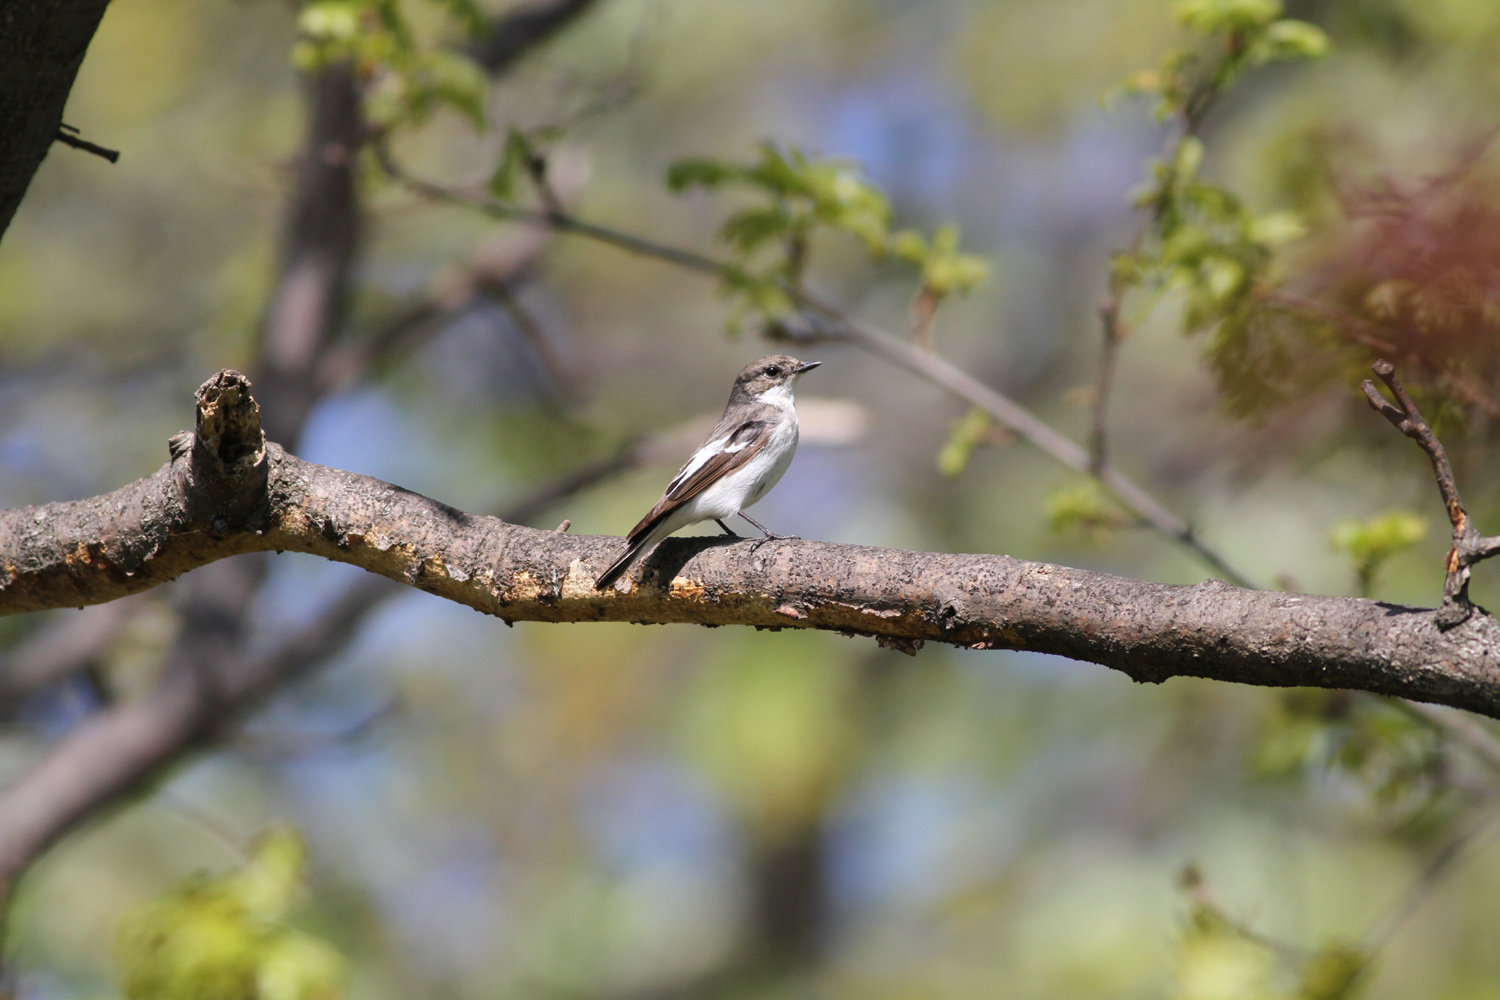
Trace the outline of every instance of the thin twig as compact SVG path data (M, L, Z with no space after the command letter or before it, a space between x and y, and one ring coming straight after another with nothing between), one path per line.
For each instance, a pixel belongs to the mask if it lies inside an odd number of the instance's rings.
M1099 311L1103 341L1098 376L1092 399L1092 413L1089 445L1091 473L1098 476L1107 465L1107 406L1113 383L1120 343L1124 339L1120 316L1122 300L1118 292L1111 290Z
M1452 526L1453 543L1445 562L1446 577L1440 623L1448 628L1468 618L1473 608L1467 596L1472 564L1500 553L1500 536L1488 537L1481 536L1466 513L1446 451L1395 374L1395 366L1382 358L1372 365L1372 369L1391 392L1400 407L1392 405L1369 378L1363 381L1362 388L1371 408L1383 416L1402 433L1416 441L1428 456Z
M65 145L91 153L104 159L113 164L117 162L122 154L118 151L104 147L84 139L77 134L78 130L74 127L62 124L55 137L55 141L61 142Z
M561 396L569 398L577 396L577 388L568 365L558 351L541 323L517 297L507 283L497 277L483 282L481 288L503 308L522 337L531 348L544 369L555 384Z
M1205 877L1195 864L1189 864L1179 875L1180 884L1197 906L1212 915L1239 936L1268 950L1278 953L1284 958L1294 961L1305 961L1312 955L1308 949L1270 936L1256 930L1247 923L1229 914L1217 900Z

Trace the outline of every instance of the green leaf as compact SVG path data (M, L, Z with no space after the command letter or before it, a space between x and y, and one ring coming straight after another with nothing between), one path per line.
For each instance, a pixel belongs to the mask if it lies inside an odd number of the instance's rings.
M484 104L488 89L488 79L485 73L472 59L459 53L437 50L428 53L421 59L422 86L434 100L458 110L480 131L485 127Z
M988 263L977 255L958 253L959 231L955 225L943 225L935 232L923 264L922 277L923 288L938 299L955 292L966 293L987 279L989 272Z
M668 188L673 192L681 192L692 187L716 188L741 175L741 171L721 161L707 158L689 158L675 161L668 167L666 180Z
M488 191L496 199L503 202L513 201L518 193L518 183L532 154L531 144L525 134L516 128L509 128L503 148L501 159L488 184Z
M857 237L873 252L883 252L888 241L891 210L885 195L858 174L857 170L848 164L836 163L820 163L804 168L802 177L817 220Z
M1177 985L1172 1000L1277 1000L1273 979L1276 968L1274 955L1261 945L1247 939L1230 926L1222 916L1204 906L1193 907L1190 923L1179 944L1175 965Z
M1175 16L1179 22L1190 29L1205 34L1215 34L1223 32L1251 32L1268 27L1282 12L1280 0L1185 0L1176 7Z
M812 197L804 176L807 163L804 153L794 147L785 151L770 141L759 144L760 161L745 169L741 174L746 181L771 193L786 196Z
M347 40L359 35L364 4L348 0L321 0L303 8L298 17L298 28L303 35L318 40Z
M954 424L948 440L938 454L937 466L941 474L954 479L963 472L977 447L988 438L993 424L992 418L982 409L975 407Z
M728 217L720 230L720 237L743 253L747 253L788 234L798 227L798 221L780 205L742 210Z
M1182 139L1178 145L1174 162L1175 180L1180 183L1193 179L1197 174L1203 160L1204 148L1202 141L1194 136L1187 136Z
M922 265L928 257L928 242L918 231L908 229L899 231L891 236L888 245L888 252L899 259L917 265Z
M1206 258L1200 266L1200 270L1203 287L1214 301L1222 303L1244 289L1248 274L1243 264L1231 257L1220 255L1213 255Z
M1274 248L1301 238L1307 231L1306 226L1298 213L1287 211L1269 213L1254 219L1247 228L1247 235L1250 240L1263 246Z
M1261 63L1274 60L1313 59L1325 56L1330 46L1328 36L1318 27L1303 21L1287 19L1277 21L1269 26L1264 36L1256 42L1250 57L1253 63Z
M1394 555L1419 543L1427 534L1427 522L1418 515L1403 511L1392 511L1365 521L1348 519L1338 522L1330 532L1330 543L1333 548L1348 555L1360 584L1361 593L1368 597L1373 591L1375 579L1382 565Z
M1077 532L1093 544L1100 544L1114 531L1125 526L1129 522L1126 516L1097 482L1091 479L1077 486L1057 490L1049 496L1046 505L1046 514L1050 530L1058 533Z

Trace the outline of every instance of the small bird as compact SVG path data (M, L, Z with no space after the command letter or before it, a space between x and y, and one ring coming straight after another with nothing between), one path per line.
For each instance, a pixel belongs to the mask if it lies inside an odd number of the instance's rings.
M822 362L803 362L786 355L773 355L751 363L738 374L721 420L669 483L661 499L629 533L627 552L596 579L595 590L608 589L640 556L670 534L693 524L713 519L729 535L738 537L722 520L738 513L768 538L779 538L742 511L760 500L780 480L793 459L800 432L791 389L798 377Z

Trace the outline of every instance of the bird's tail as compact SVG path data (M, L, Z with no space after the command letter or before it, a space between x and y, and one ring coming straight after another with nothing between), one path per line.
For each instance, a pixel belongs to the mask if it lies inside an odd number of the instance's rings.
M624 555L604 571L596 580L594 585L596 590L605 590L611 587L629 568L634 561L656 540L649 533L629 545Z

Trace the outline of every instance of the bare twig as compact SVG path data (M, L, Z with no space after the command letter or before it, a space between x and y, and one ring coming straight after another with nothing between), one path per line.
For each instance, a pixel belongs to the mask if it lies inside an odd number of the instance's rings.
M1481 536L1466 513L1446 451L1395 374L1394 364L1382 359L1372 364L1372 369L1391 392L1400 407L1392 405L1368 378L1362 382L1362 388L1371 407L1405 435L1415 440L1428 456L1452 526L1453 543L1445 562L1446 577L1441 614L1443 623L1450 626L1463 621L1472 613L1473 606L1467 597L1472 565L1500 553L1500 536Z
M1189 864L1180 873L1179 882L1194 904L1209 914L1239 936L1291 960L1304 961L1310 957L1310 952L1305 948L1270 936L1258 931L1239 918L1233 916L1220 904L1206 878L1196 864Z
M1108 424L1107 407L1113 384L1119 348L1124 336L1120 314L1122 305L1121 293L1112 288L1099 310L1103 343L1097 380L1092 397L1092 412L1089 445L1090 464L1089 471L1099 477L1108 465L1107 440Z
M548 230L528 227L482 244L464 264L439 273L422 294L399 306L372 335L360 340L341 344L328 351L318 365L318 391L328 393L366 375L381 366L414 352L442 328L444 319L463 311L499 287L509 290L511 284L523 279L548 243Z
M91 153L104 159L111 163L117 162L121 155L119 151L101 146L82 138L75 127L64 124L59 127L55 139L65 145Z
M575 398L579 393L570 367L554 345L552 339L536 317L519 299L505 281L499 278L485 282L482 289L502 307L563 398Z

